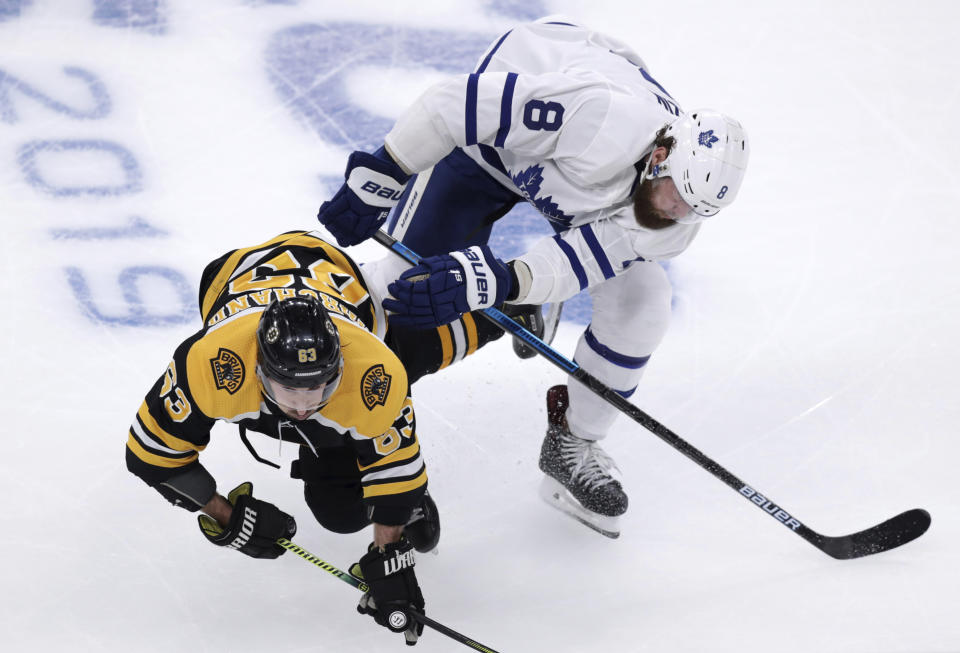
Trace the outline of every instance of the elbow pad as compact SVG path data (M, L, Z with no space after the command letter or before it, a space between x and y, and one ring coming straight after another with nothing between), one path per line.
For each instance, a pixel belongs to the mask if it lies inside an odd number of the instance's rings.
M191 512L197 512L211 500L216 492L216 483L214 478L201 464L197 463L184 472L152 486L173 505L181 507Z

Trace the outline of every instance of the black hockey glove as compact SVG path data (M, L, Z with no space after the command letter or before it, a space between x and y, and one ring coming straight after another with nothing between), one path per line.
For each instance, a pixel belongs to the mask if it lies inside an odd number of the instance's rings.
M378 624L398 633L403 633L407 645L415 645L423 630L423 624L414 619L409 612L411 608L423 613L424 601L414 570L415 562L412 544L404 537L399 542L387 544L382 551L371 544L368 553L362 557L357 565L370 589L361 599L357 607L358 613L371 615Z
M441 326L457 319L465 312L501 305L511 290L512 279L506 264L495 256L488 246L480 245L465 249L422 259L419 264L406 270L399 279L389 284L388 291L392 296L382 300L383 307L390 312L389 321L390 325L424 328Z
M230 522L225 529L214 519L205 514L198 516L199 526L209 541L217 545L232 548L252 557L275 559L287 550L275 543L278 538L292 538L296 531L296 524L294 518L270 503L252 497L252 483L244 482L232 490L226 499L233 507Z
M382 147L372 154L356 151L349 156L345 174L345 183L331 199L321 205L317 218L337 240L340 246L355 245L369 238L382 225L391 209L395 206L410 175L406 174Z

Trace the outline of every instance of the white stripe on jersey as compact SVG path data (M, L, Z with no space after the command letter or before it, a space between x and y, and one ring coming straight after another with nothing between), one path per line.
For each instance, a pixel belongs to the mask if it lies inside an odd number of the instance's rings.
M418 454L412 461L404 465L381 470L365 474L361 478L361 483L368 483L374 481L390 478L396 478L409 476L413 476L420 473L425 466L423 461Z
M452 362L457 362L463 359L466 353L467 345L467 338L463 327L463 323L460 319L449 324L453 335L455 355Z
M169 454L176 455L182 454L187 452L172 449L158 443L149 435L144 431L140 425L139 420L135 419L132 424L132 427L138 437L140 442L145 448Z
M539 240L524 254L517 258L526 264L531 274L531 286L526 296L517 298L514 302L539 304L567 300L586 288L590 288L610 277L621 273L636 260L656 261L671 258L684 251L699 231L701 224L687 225L677 224L662 230L649 230L638 226L630 210L613 219L603 220Z

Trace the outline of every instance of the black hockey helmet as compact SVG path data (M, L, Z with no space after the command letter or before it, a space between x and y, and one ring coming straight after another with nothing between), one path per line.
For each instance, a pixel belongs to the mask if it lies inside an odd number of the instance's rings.
M261 373L270 380L291 388L314 388L330 382L338 376L341 368L341 356L339 334L332 320L320 301L308 295L273 301L262 314L257 331L258 361Z

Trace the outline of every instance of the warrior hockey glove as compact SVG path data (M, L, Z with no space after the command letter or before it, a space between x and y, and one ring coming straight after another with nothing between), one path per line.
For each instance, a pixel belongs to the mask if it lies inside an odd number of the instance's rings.
M436 327L454 321L466 312L500 305L508 297L512 283L511 275L506 265L492 253L488 246L481 245L443 255L422 259L421 263L404 272L398 280L388 285L388 289L394 299L388 298L383 301L384 308L394 314L388 317L390 324L420 328Z
M353 152L348 159L345 175L346 182L331 200L321 205L317 218L337 240L340 246L355 245L365 240L378 230L385 220L391 208L396 204L409 177L381 146L374 154L358 151Z
M235 549L254 558L265 558L274 559L287 550L275 543L278 538L292 538L296 531L296 524L294 518L270 503L256 499L252 495L252 483L245 482L233 489L226 498L233 507L230 521L225 530L212 518L206 515L198 516L200 528L209 541L217 545Z
M358 613L371 615L378 624L398 633L403 633L407 645L415 645L423 630L423 624L415 620L407 610L412 609L422 612L425 604L414 570L415 562L412 544L403 536L399 542L387 544L382 550L371 544L368 551L353 568L359 567L362 577L369 587L369 592L362 597L357 607Z

